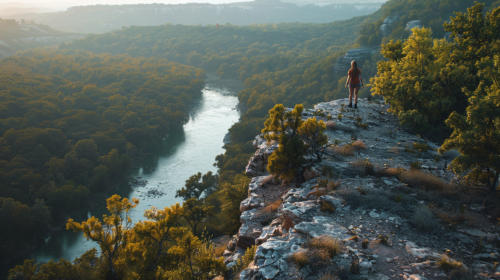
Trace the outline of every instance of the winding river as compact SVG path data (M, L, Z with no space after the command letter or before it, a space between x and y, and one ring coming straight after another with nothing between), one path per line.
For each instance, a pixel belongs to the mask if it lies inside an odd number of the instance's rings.
M144 211L152 207L163 208L182 201L175 197L176 191L184 186L186 179L198 172L217 171L213 164L217 155L223 153L224 138L230 128L239 118L239 113L236 108L238 101L235 93L228 89L218 86L207 85L203 90L202 99L198 108L191 116L190 120L184 126L184 141L178 145L169 153L158 160L157 167L149 172L141 168L135 176L139 183L133 187L130 197L138 198L140 203L130 214L134 222L144 219L143 215ZM95 247L95 243L88 241L80 234L67 232L54 237L41 249L33 256L40 262L45 262L62 258L69 260L73 260L88 250Z

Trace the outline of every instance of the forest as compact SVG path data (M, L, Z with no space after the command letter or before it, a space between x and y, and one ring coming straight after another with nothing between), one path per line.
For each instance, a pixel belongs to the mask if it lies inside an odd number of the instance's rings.
M23 159L11 158L14 150L24 151L25 144L14 145L19 137L37 133L51 139L64 139L65 153L52 154L49 144L33 147L40 156L43 168L59 170L41 188L57 191L70 181L80 195L86 196L94 181L84 181L95 177L98 182L106 182L114 164L130 164L130 158L146 152L150 144L141 141L162 138L165 131L176 130L168 123L150 123L152 110L144 110L153 100L152 86L183 92L182 97L173 101L175 105L163 120L183 120L185 111L178 110L181 102L195 101L202 84L201 71L185 66L166 67L153 66L158 62L172 65L164 59L198 67L223 77L244 80L245 88L238 95L243 114L241 120L230 129L231 143L225 145L226 153L217 157L218 174L195 174L178 194L186 200L183 204L149 212L150 221L123 228L122 216L137 203L115 197L108 199L109 215L101 219L93 218L80 223L70 220L66 228L82 232L98 243L103 253L100 257L93 250L74 263L63 261L40 265L27 261L11 271L10 279L44 279L45 275L70 274L100 273L119 280L133 275L147 280L153 274L160 279L198 279L223 273L209 243L200 231L203 227L210 235L231 234L238 229L239 203L245 196L248 179L241 173L254 149L250 141L264 126L267 112L278 103L291 107L299 102L307 105L344 96L345 73L334 71L334 66L349 48L370 45L376 52L361 63L365 82L371 77L371 93L384 98L405 128L443 143L442 150L457 148L462 154L451 165L455 171L491 187L499 173L498 166L499 143L498 36L500 10L498 1L482 1L486 4L473 6L473 1L402 1L390 0L374 15L328 24L285 24L239 27L230 25L210 26L187 26L133 27L102 35L94 35L62 46L59 50L74 55L86 51L119 55L118 69L140 64L152 67L148 72L113 71L95 74L90 68L99 65L108 70L108 63L98 64L98 60L89 60L89 70L85 74L65 68L51 67L50 73L64 74L63 80L32 69L36 82L20 83L27 87L42 84L41 91L58 91L57 96L45 97L42 103L57 104L58 110L46 109L53 118L36 124L37 129L29 132L17 132L18 127L28 127L31 123L17 114L27 103L5 105L14 116L2 122L2 156L8 169L19 164L23 169ZM27 216L51 211L50 196L32 196L24 198L26 190L18 193L17 203L9 199L9 203L24 207ZM78 121L63 120L71 116L54 114L73 109L85 122L104 123L101 131L93 131ZM96 106L103 108L101 119L87 110L85 96L94 92L95 97L108 94ZM379 27L389 15L397 17L389 34L381 35ZM61 166L67 166L66 161L77 166L89 166L88 173L61 171ZM5 60L20 71L27 71L23 56ZM405 22L419 18L425 29L404 30ZM124 234L111 236L112 244L98 232L104 227ZM155 72L160 70L165 71L174 79L169 83L156 80ZM61 137L56 127L74 128L78 123L83 127ZM198 264L184 271L182 277L176 269L194 261ZM22 98L27 92L9 92L9 98ZM39 56L41 68L51 64ZM113 61L114 56L86 54L91 57L102 56ZM134 112L134 117L122 112L123 107ZM172 96L165 94L165 104L171 104ZM14 193L24 182L7 189ZM84 86L78 82L88 81L96 86ZM137 248L147 248L139 258ZM145 123L129 123L138 117ZM55 203L67 200L56 195ZM145 83L143 78L151 76L153 81ZM114 127L114 135L107 135L110 127ZM368 96L370 89L364 89L363 96ZM110 94L123 91L125 96ZM146 76L135 80L139 73ZM53 52L51 57L62 59ZM122 149L108 149L116 145ZM124 58L128 64L119 64ZM123 256L135 256L129 260ZM84 88L90 90L82 95ZM115 142L115 137L124 140Z
M171 135L182 133L182 126L188 119L190 110L200 98L205 74L201 70L160 59L133 58L124 55L120 56L98 55L80 51L33 51L4 59L0 67L0 219L6 227L0 232L2 265L4 269L25 257L44 239L49 231L60 226L67 217L81 216L91 204L117 191L117 187L127 180L130 170L139 161L158 151L163 142Z

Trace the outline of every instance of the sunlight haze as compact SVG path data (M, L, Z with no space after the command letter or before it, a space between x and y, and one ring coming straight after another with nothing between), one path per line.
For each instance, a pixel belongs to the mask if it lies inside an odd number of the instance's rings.
M55 10L63 10L73 6L98 5L136 4L149 4L153 3L170 4L197 3L203 3L218 4L240 2L250 2L253 0L155 0L81 0L45 0L41 1L37 0L20 0L16 1L8 0L0 0L0 6L31 8ZM323 4L328 3L348 3L353 1L345 0L324 0L320 1L302 0L286 0L282 2L288 2L300 4L314 4L319 3ZM385 0L359 0L358 2L370 3L385 2Z

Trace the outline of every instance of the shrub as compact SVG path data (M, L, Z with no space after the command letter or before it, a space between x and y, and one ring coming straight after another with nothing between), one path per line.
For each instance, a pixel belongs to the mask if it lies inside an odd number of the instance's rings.
M310 263L310 258L307 250L300 250L296 252L295 252L291 255L291 259L295 264L301 268Z
M327 252L330 258L334 257L340 253L344 250L342 242L330 236L326 235L321 235L323 236L316 237L309 241L309 247L312 248L319 250L323 250Z
M334 152L343 156L353 156L354 154L354 150L355 150L352 144L344 144L346 145L339 146L335 146L333 149Z
M445 254L443 254L440 259L437 263L438 267L447 272L449 272L456 269L460 269L464 267L462 262L452 259L452 258Z
M439 224L436 220L433 213L431 211L427 206L423 205L421 205L415 209L412 219L413 224L418 230L426 232L429 232L435 229L436 229Z
M236 264L233 268L233 271L237 273L240 272L246 268L253 262L257 248L257 244L247 248L244 255L239 259L237 260Z
M332 204L323 200L320 203L320 210L323 212L334 213L336 209Z
M352 143L351 144L356 151L363 150L361 149L365 149L367 148L365 144L362 140L357 140Z
M433 190L445 192L451 192L455 191L455 187L447 182L436 176L432 174L418 170L412 169L414 170L405 171L401 172L400 177L399 175L400 180L404 182L413 187L420 188L426 190Z
M277 104L269 111L268 116L265 122L265 126L261 131L267 141L271 141L275 140L279 141L278 148L269 156L267 168L270 173L279 177L284 183L293 181L297 179L302 179L301 175L303 170L303 166L306 162L305 157L308 154L315 157L319 162L328 144L328 138L324 133L326 126L323 121L317 121L315 117L304 121L302 119L303 105L297 104L292 111L287 111L282 104Z
M365 160L359 160L350 163L354 168L358 169L358 170L366 175L371 175L375 174L373 164L367 159L363 159Z

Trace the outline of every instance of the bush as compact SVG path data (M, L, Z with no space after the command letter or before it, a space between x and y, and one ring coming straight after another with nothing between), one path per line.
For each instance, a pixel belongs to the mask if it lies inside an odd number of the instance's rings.
M400 177L399 175L400 180L409 185L413 187L422 189L427 191L431 190L435 191L448 192L452 192L456 191L456 187L436 176L430 173L429 173L414 169L410 170L401 172Z
M311 248L319 250L323 250L327 252L330 258L332 258L342 252L343 252L344 248L342 242L330 236L326 235L321 235L323 236L316 237L309 241L308 246Z
M434 214L431 211L427 206L423 205L418 207L417 207L414 212L412 219L412 222L417 229L424 232L429 232L435 230L438 226L439 224L435 218Z
M265 127L261 131L267 141L277 140L279 143L278 148L269 156L267 168L270 173L279 177L284 183L293 181L298 179L302 181L302 176L303 166L306 162L305 156L309 155L320 161L328 142L328 138L324 133L326 126L323 121L317 121L315 117L304 121L302 119L303 105L297 104L292 111L287 111L282 104L277 104L269 111L269 115L265 122Z
M444 271L449 272L453 270L465 268L462 262L458 261L453 259L447 255L443 254L440 259L437 263L438 267L439 267L444 270Z

